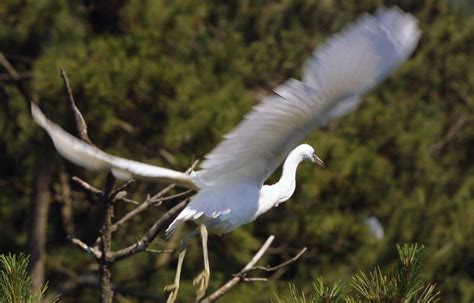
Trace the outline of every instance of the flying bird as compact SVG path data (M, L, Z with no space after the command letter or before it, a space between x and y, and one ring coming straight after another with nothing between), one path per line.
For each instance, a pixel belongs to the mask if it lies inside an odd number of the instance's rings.
M365 14L315 50L304 66L301 80L291 79L274 89L274 94L265 98L249 112L236 128L226 135L221 143L206 156L199 170L188 174L111 155L74 137L45 117L38 107L32 104L32 114L35 120L50 136L58 152L72 162L89 170L110 170L119 180L132 178L175 183L198 191L191 201L167 228L166 233L170 234L185 221L194 221L198 226L195 232L201 234L203 247L204 271L194 280L199 286L197 295L198 299L203 297L208 284L210 273L207 249L207 233L225 234L242 225L250 222L273 207L288 200L295 190L295 176L298 165L305 160L324 166L324 162L317 156L314 148L306 144L298 145L311 130L352 111L360 104L362 95L384 80L390 73L411 55L419 41L421 34L416 18L396 7L378 9L374 15ZM186 249L184 239L179 256L175 281L170 287L169 302L175 301L179 285L180 272ZM264 185L265 181L284 160L282 175L278 182L272 185Z

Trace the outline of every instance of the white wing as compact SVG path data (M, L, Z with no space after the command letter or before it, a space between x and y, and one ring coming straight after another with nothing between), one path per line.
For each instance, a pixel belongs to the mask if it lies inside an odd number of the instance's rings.
M75 164L90 170L111 170L115 177L122 179L142 179L154 181L164 181L170 183L174 183L189 188L196 188L192 181L190 176L184 173L148 164L113 156L104 152L97 148L82 141L68 133L56 124L45 117L39 108L32 103L31 108L32 115L37 124L41 126L50 136L57 151L64 157Z
M395 7L388 9L379 9L374 16L365 15L336 35L314 52L304 68L302 81L290 80L276 89L274 95L266 98L250 112L240 124L209 154L201 165L202 170L196 173L194 180L199 187L207 186L243 177L247 180L261 184L278 166L287 155L308 133L312 129L355 109L360 102L360 95L372 88L386 78L390 72L405 60L413 52L421 35L416 18Z

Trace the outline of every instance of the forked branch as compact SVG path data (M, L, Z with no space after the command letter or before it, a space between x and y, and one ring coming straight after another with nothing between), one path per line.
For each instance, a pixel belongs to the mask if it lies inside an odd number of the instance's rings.
M247 277L246 274L251 271L258 270L262 270L266 272L272 272L287 266L297 261L304 253L307 249L306 247L301 250L297 255L289 260L282 263L278 265L272 267L268 267L256 266L256 265L266 252L270 246L274 239L274 235L270 235L260 249L240 272L234 275L235 276L207 297L200 301L202 303L207 303L214 302L240 283L243 282L263 282L267 281L267 278L255 277Z

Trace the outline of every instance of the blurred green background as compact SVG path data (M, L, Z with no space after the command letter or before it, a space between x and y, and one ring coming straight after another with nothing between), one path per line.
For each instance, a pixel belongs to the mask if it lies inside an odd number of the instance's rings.
M115 0L105 1L6 0L0 2L0 50L19 72L25 89L53 120L73 132L74 122L67 107L67 96L58 71L64 66L69 76L77 104L85 116L93 142L111 154L182 170L211 150L254 104L287 78L299 76L304 61L320 43L364 12L373 12L380 5L397 5L416 16L423 31L421 42L413 57L375 91L367 95L357 111L313 133L307 140L328 165L324 171L305 164L298 170L296 194L290 201L260 217L257 221L222 237L210 237L211 291L238 272L270 234L276 235L275 243L261 264L275 264L293 256L302 246L310 249L299 262L274 274L268 283L244 284L230 292L221 302L268 302L275 294L286 290L289 282L301 289L310 289L316 277L322 276L328 281L347 281L354 272L373 268L377 264L388 269L397 258L395 244L417 242L425 245L425 279L438 284L442 302L472 302L474 298L474 29L473 5L467 1L372 1L293 0L277 1L148 1ZM96 262L67 242L62 213L73 212L74 235L91 244L97 236L101 214L96 204L79 192L67 193L71 176L76 175L99 187L105 182L105 174L89 173L65 161L54 151L44 132L32 122L24 99L5 70L0 70L0 252L30 252L28 240L37 221L37 200L46 201L45 277L51 293L62 292L64 302L96 302L98 293L90 281L67 287L69 282L95 276ZM113 282L126 289L163 296L162 287L173 280L177 256L142 253L115 265L113 269ZM180 200L172 200L161 208L150 209L121 230L115 237L114 249L135 242L158 217ZM192 242L184 264L180 301L190 302L193 295L192 279L202 268L200 243L197 239ZM137 182L130 196L139 201L161 189L161 185ZM385 228L385 237L379 241L369 230L365 219L376 216ZM176 236L166 243L163 233L151 246L155 248L177 247L180 239ZM138 297L118 294L117 302L142 302ZM134 207L118 204L116 219ZM63 202L72 199L72 208Z

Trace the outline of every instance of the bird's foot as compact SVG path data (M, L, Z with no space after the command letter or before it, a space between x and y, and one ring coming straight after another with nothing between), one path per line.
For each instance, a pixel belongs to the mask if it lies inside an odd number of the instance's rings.
M174 303L176 300L179 288L179 284L175 283L164 286L164 290L165 292L169 292L169 297L168 295L167 303Z
M198 289L196 291L196 301L198 301L204 297L207 289L208 287L210 276L209 272L205 271L202 271L193 281L194 286L198 285Z

